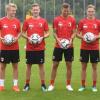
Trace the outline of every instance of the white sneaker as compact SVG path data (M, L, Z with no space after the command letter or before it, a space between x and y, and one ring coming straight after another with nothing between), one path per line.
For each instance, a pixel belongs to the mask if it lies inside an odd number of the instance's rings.
M85 89L86 88L82 86L77 90L80 92L84 91Z
M73 87L72 89L71 85L67 85L66 88L68 91L73 91Z
M48 91L53 91L54 90L54 86L52 85L51 84L48 88Z
M96 87L92 87L92 90L93 92L97 92L98 91Z

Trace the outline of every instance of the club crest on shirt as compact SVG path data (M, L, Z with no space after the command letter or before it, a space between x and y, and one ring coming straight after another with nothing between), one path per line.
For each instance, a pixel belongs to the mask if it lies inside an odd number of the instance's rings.
M41 23L39 23L39 27L42 27L44 25Z
M4 28L8 28L8 25L4 24L3 27Z
M68 27L71 27L72 25L72 23L70 21L68 24Z
M15 28L16 30L17 27L14 23L13 28Z

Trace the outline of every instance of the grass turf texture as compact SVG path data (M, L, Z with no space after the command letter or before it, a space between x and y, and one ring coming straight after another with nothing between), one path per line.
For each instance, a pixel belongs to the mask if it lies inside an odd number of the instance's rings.
M87 100L99 100L100 96L100 77L99 79L100 73L100 63L98 66L98 81L97 85L98 91L97 93L93 93L91 89L92 83L92 79L91 74L92 76L91 64L88 64L87 73L87 90L83 92L78 92L78 88L80 87L80 83L81 69L81 65L79 61L79 55L80 41L79 39L75 39L74 44L75 50L75 54L72 71L73 71L72 80L72 85L74 89L74 92L68 92L65 87L66 85L66 69L64 59L63 60L60 64L59 66L57 75L55 83L55 90L52 92L48 92L44 93L41 91L40 82L38 67L37 65L33 65L32 70L31 78L31 82L30 84L31 90L28 92L23 92L22 90L24 85L25 79L26 68L25 59L25 49L24 51L25 40L21 38L19 41L20 45L20 56L21 56L20 60L21 60L19 64L19 86L21 90L21 92L17 93L12 91L12 69L11 64L8 65L6 71L6 75L5 86L6 90L2 92L0 92L0 100L67 100ZM52 60L52 55L54 43L54 40L52 34L51 35L48 39L46 39L46 52L45 63L46 77L46 81L47 87L49 84L50 76L51 72ZM53 31L49 32L52 33L52 32Z

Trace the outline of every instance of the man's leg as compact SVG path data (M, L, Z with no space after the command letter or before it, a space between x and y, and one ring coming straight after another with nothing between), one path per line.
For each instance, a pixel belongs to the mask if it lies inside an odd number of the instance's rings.
M92 66L92 78L93 82L92 89L93 92L97 92L98 91L96 87L97 79L97 67L99 59L99 50L92 50L90 54L90 59Z
M96 84L97 82L97 63L92 63L92 73L93 85L92 90L93 92L97 92Z
M53 85L54 85L55 79L57 74L57 70L59 65L59 62L55 61L53 61L52 69L51 74L51 79L50 84Z
M28 91L30 88L30 83L31 71L32 64L27 64L26 74L26 78L25 85L23 91Z
M19 92L20 91L18 85L18 63L12 63L13 71L13 90L17 92Z
M45 73L44 64L39 64L39 72L41 83L41 87L42 91L46 92L47 91L45 83Z
M66 70L67 68L66 73L67 71L66 75L67 85L71 85L70 84L72 73L72 62L66 62Z
M81 50L80 59L82 67L81 70L81 86L78 91L84 91L85 89L86 83L85 85L86 80L86 76L87 64L88 64L90 51L88 50Z
M58 65L59 67L59 62L55 61L53 61L52 69L51 74L50 86L48 87L48 91L52 91L54 88L54 84L57 73Z
M50 86L48 87L48 91L52 91L54 88L54 84L57 73L58 65L59 67L59 62L62 61L63 49L59 48L54 48L53 55L53 63L51 73Z
M74 49L73 48L69 48L65 50L64 51L64 55L66 63L66 89L69 91L73 91L73 88L71 87L71 83L72 69L72 62L74 58Z
M4 84L5 74L6 64L4 63L0 63L0 91L3 91L4 89Z
M81 73L81 86L78 91L80 91L80 92L85 90L85 86L86 84L85 83L86 79L86 75L87 63L83 62L81 62L82 66Z
M86 75L87 63L82 62L81 64L82 64L81 77L81 84L84 88L85 87Z

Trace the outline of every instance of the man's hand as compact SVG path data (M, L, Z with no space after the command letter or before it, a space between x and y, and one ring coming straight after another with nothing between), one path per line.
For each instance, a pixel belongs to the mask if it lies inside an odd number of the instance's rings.
M39 44L43 41L44 37L40 37L38 40L38 44Z

